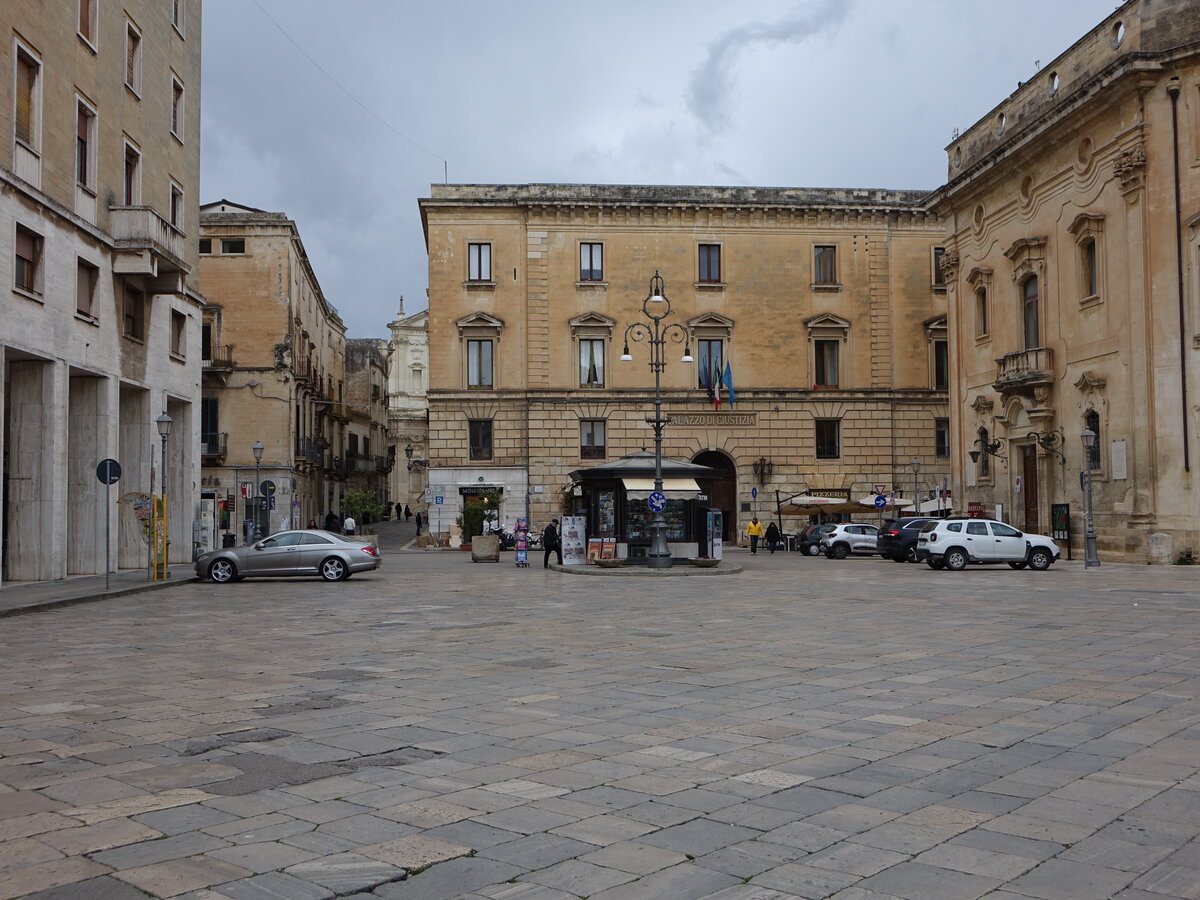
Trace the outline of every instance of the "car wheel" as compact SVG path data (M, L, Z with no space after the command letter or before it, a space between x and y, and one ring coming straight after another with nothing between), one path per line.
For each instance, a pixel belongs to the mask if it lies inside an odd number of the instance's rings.
M897 563L903 563L907 561L905 555L901 554L889 555L881 554L886 558L891 560Z
M960 571L966 568L969 561L969 557L966 551L960 548L952 548L944 554L943 558L947 568L953 571Z
M938 558L930 557L925 560L927 564L931 569L938 570L945 568L945 563L944 559Z
M1026 568L1029 561L1023 560L1021 561L1011 561L1007 564L1015 570L1020 570Z
M1028 562L1031 569L1038 571L1043 571L1049 568L1053 561L1049 552L1043 548L1035 548L1030 554Z
M344 561L336 557L329 557L322 561L319 568L321 576L325 581L332 582L342 580L348 576L349 571Z
M904 561L908 563L916 563L920 561L917 555L917 547L916 542L912 542L905 547L904 554Z
M224 559L219 559L214 561L209 565L208 574L210 580L216 583L226 583L235 580L240 580L236 567L231 561Z
M850 549L848 545L844 543L839 543L831 548L831 558L842 560L847 558L850 554Z
M808 555L815 556L819 556L821 553L821 549L819 544L816 543L808 545L807 551Z

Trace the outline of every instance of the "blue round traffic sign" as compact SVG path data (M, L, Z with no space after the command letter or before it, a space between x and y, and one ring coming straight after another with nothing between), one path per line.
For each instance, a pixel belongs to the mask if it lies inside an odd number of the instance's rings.
M885 496L881 495L877 495L874 500L874 506L880 509L884 508L887 504L887 500Z
M647 502L649 509L654 512L662 512L666 507L666 496L661 492L655 491L649 494Z

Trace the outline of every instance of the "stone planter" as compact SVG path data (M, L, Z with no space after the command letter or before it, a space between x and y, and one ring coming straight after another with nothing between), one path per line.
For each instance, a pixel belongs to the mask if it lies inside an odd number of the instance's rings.
M464 548L470 547L473 562L499 562L499 537L495 535L481 535L473 537L470 544L463 544Z
M693 566L703 568L711 568L716 567L720 564L721 560L716 558L705 558L689 558L689 563Z
M598 559L593 560L593 564L601 568L619 568L625 565L625 559Z

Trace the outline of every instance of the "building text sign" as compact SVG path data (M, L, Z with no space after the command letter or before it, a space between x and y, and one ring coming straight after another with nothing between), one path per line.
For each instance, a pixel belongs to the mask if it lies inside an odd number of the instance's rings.
M708 427L717 426L731 426L735 427L756 426L757 413L713 413L698 413L670 414L670 424L678 426Z

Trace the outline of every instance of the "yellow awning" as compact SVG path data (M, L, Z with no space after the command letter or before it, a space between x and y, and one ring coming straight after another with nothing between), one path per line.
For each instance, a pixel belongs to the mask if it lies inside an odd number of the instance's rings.
M693 478L663 478L663 492L667 499L694 499L702 490ZM645 500L654 490L654 478L622 478L628 499Z

